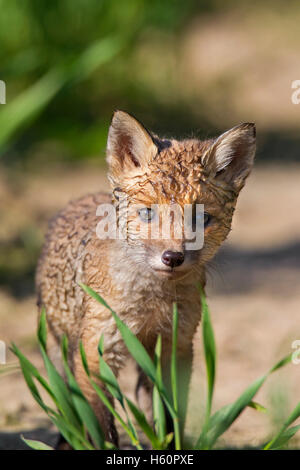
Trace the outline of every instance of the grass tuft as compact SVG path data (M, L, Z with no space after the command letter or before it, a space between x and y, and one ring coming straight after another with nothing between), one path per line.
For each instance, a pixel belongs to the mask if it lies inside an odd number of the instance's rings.
M141 441L148 441L153 450L166 450L172 445L177 450L184 448L184 424L178 413L178 366L176 358L179 311L174 303L173 315L172 350L170 376L171 390L168 391L163 379L161 363L162 339L158 336L153 361L150 357L144 347L129 328L109 306L101 296L87 286L81 285L82 289L100 303L110 310L129 352L153 384L153 407L154 427L147 419L143 411L124 394L113 371L103 358L104 348L104 337L100 338L98 349L99 357L99 378L103 384L103 389L90 373L83 344L80 344L81 359L86 374L100 399L119 423L127 435L132 445L139 450L143 449ZM12 351L17 356L24 378L33 397L49 417L69 444L76 450L92 450L115 449L112 444L105 441L104 434L91 406L82 392L68 364L68 341L65 336L62 341L63 366L67 380L65 381L58 372L47 354L47 331L46 312L43 311L40 318L38 333L38 340L47 373L47 379L41 376L38 370L21 352L16 345L12 345ZM220 437L224 434L247 407L251 407L259 412L266 412L266 408L252 400L270 375L290 362L293 356L288 355L275 364L266 374L256 380L231 404L224 406L213 414L212 409L217 357L214 334L209 311L203 290L199 287L202 305L202 334L206 367L207 391L205 418L200 435L196 438L194 445L189 444L189 448L202 450L213 449ZM300 425L292 425L300 417L300 401L276 435L262 446L263 450L283 449L300 428ZM44 443L23 439L32 449L47 450L52 449ZM120 403L125 415L124 420L113 406L106 393L107 392ZM45 403L39 392L37 384L44 389L52 402L51 407ZM167 431L166 411L171 415L173 429Z

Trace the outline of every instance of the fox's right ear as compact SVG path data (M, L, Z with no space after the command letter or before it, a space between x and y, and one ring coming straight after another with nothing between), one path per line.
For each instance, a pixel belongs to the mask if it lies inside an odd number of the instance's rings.
M107 148L107 160L112 176L119 173L130 172L134 172L140 167L145 167L150 160L155 156L158 150L150 134L136 119L125 112L121 111L116 111L113 116L108 135Z
M239 191L243 185L252 168L254 159L256 142L256 132L254 123L244 123L233 128L223 134L215 140L202 157L202 163L209 173L213 175L217 179L221 179L232 185L235 189Z

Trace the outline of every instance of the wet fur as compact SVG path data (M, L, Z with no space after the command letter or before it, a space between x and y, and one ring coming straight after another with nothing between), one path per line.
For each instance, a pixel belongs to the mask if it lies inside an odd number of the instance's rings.
M92 405L108 440L117 443L117 436L112 417L103 406L90 386L82 367L78 348L79 340L83 341L91 371L98 373L98 358L97 347L101 334L105 339L105 359L117 375L126 362L128 353L110 312L84 293L78 284L87 284L100 294L134 332L152 356L158 333L162 334L163 348L163 370L168 371L170 357L173 302L177 302L179 311L178 357L189 375L192 362L192 340L201 316L201 309L198 292L195 286L196 280L205 287L205 268L229 233L237 198L252 167L255 149L255 127L251 124L241 124L216 139L206 140L164 141L152 135L134 118L126 113L119 111L114 114L108 137L107 156L112 194L99 193L85 196L68 204L51 222L44 247L38 264L36 280L40 311L42 305L46 307L53 357L59 359L59 346L62 335L67 334L70 345L70 363L80 386ZM212 219L205 231L205 243L203 249L192 253L185 250L185 239L147 240L133 232L129 221L126 240L100 240L95 233L99 218L95 215L99 204L112 202L117 208L120 204L120 194L127 195L130 204L139 204L146 207L154 203L163 204L177 203L182 207L186 204L202 203ZM156 270L161 262L161 255L164 250L183 251L186 261L176 271L176 276L172 279L160 277ZM151 386L145 388L151 394Z

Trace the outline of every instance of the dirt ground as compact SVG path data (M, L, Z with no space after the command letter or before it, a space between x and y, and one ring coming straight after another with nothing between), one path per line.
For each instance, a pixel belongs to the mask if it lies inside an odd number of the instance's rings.
M282 357L292 351L292 342L300 338L300 223L299 212L300 190L300 166L257 166L241 195L235 216L232 233L222 251L209 269L208 299L215 331L218 354L217 378L214 405L214 410L234 400L246 386L264 373ZM44 231L47 219L70 199L92 191L107 188L104 173L91 168L68 170L54 170L20 179L20 184L11 185L9 177L0 175L0 211L1 219L0 236L2 241L14 238L27 223L40 233ZM255 399L270 409L270 413L263 414L251 409L246 410L220 441L220 447L255 447L261 443L299 401L300 389L300 366L292 364L271 376ZM23 448L18 434L24 432L52 444L55 440L55 431L33 400L25 385L20 372L0 377L0 448ZM28 294L16 295L5 286L0 291L0 338L8 345L13 341L40 367L41 361L35 339L36 317L35 297L30 289ZM205 370L199 331L195 339L195 362L188 421L188 434L194 436L199 428L205 395ZM129 365L129 370L123 380L124 389L131 391L133 367ZM10 363L15 362L13 355L9 352L6 359ZM300 438L295 438L292 446L300 447Z

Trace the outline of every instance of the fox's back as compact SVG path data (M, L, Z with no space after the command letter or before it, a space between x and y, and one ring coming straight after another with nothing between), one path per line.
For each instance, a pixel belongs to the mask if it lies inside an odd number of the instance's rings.
M38 264L36 278L36 284L39 310L46 305L48 318L51 318L51 331L57 339L65 332L70 337L75 334L83 311L83 290L78 286L78 282L84 282L84 272L89 261L89 255L86 250L86 245L95 239L97 222L96 211L100 204L111 202L111 196L106 193L100 192L93 194L89 194L71 202L52 219L49 226L45 242Z

